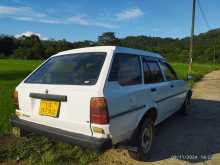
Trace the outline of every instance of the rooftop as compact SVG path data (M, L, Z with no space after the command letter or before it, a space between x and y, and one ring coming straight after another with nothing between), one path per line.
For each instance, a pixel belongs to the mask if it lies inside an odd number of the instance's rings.
M159 58L163 58L163 59L165 58L160 55L160 54L152 52L136 49L123 47L117 46L95 46L93 47L89 47L74 49L61 52L55 55L64 55L76 53L89 52L105 52L114 51L120 53L118 52L123 53L127 53L129 52L130 54L134 54L150 56Z

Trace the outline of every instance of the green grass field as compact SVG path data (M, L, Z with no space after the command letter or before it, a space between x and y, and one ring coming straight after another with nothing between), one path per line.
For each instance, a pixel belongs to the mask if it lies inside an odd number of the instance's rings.
M0 122L0 132L7 132L9 129L8 119L14 112L14 107L12 103L11 97L14 89L17 84L35 68L42 62L40 61L31 60L33 61L13 60L0 60L0 117L1 115Z
M20 160L25 160L31 164L35 163L40 164L52 164L59 163L60 161L68 163L75 162L82 164L86 164L97 157L97 155L88 151L82 150L76 147L59 142L52 142L47 139L42 137L37 137L35 136L26 140L21 143L16 147L12 147L11 151L6 150L0 148L0 159L17 159L18 155ZM0 134L8 134L10 130L9 118L14 114L14 108L11 97L13 91L17 84L29 74L35 68L43 61L29 60L30 61L22 60L0 60ZM211 71L216 69L220 69L220 65L215 66L207 64L193 64L193 75L196 81L200 79L203 75ZM185 79L187 74L187 65L180 63L172 63L177 72L180 77Z
M2 160L6 161L15 160L25 160L25 164L43 164L47 165L52 164L86 164L97 157L95 153L90 152L86 150L83 150L77 147L59 142L50 141L46 138L38 136L31 136L30 138L20 141L14 140L12 145L0 146L0 165ZM6 141L11 128L9 122L10 117L14 114L14 106L12 102L12 94L16 86L23 79L39 65L43 61L31 60L0 60L0 142L6 135ZM11 164L12 162L7 163Z

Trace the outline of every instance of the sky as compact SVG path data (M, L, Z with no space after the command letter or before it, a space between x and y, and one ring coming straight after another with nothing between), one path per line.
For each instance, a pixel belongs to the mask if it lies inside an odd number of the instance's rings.
M43 39L57 39L55 40L65 39L69 41L96 40L98 36L105 32L115 32L116 36L122 38L131 35L144 35L156 37L163 37L182 38L190 35L191 26L192 0L0 0L0 34L14 35L14 36L18 37L24 34L27 35L35 34L39 36ZM209 27L202 17L202 13L199 7L197 7L196 14L196 34L208 31L208 30L220 27L220 11L220 0L199 0L199 4L203 10L203 15L205 15L208 21Z

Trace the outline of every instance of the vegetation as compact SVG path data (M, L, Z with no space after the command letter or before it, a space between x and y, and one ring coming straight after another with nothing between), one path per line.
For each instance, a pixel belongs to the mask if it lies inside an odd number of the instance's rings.
M5 140L5 144L4 145L0 147L0 163L1 165L1 161L6 162L11 165L12 164L17 164L21 162L23 162L23 164L28 164L33 165L31 164L52 165L56 165L65 164L63 165L72 164L79 164L83 165L87 164L97 158L97 154L86 150L83 150L76 146L74 146L60 142L53 141L41 136L32 135L28 135L30 136L26 138L18 138L11 136L8 135L0 138L7 138L11 140Z
M157 52L161 53L171 61L178 62L187 62L188 60L189 38L178 39L168 38L153 37L145 36L128 36L124 38L117 38L113 32L107 32L99 36L97 41L92 41L70 42L63 40L56 41L54 40L48 40L46 41L40 40L38 36L25 37L17 38L17 39L11 36L0 35L0 58L8 58L31 59L44 59L56 53L64 50L84 47L102 45L115 45L128 47ZM199 63L203 62L207 63L211 63L213 60L214 48L216 56L216 62L220 64L220 29L216 29L206 33L195 36L195 40L194 55L193 57L195 61Z
M0 58L8 58L0 60L0 143L0 162L8 162L8 164L15 164L19 163L32 164L87 164L98 157L97 155L86 150L83 150L75 146L49 140L47 138L39 136L30 136L27 138L18 139L10 135L9 134L11 128L9 122L10 117L14 114L14 106L12 102L11 96L15 86L45 59L58 52L65 50L90 46L105 45L115 45L157 52L161 53L171 61L179 76L180 77L185 79L187 74L187 65L183 63L188 61L188 48L189 38L178 39L141 36L130 36L123 38L117 38L113 32L106 32L98 37L97 41L92 41L70 42L63 40L56 41L52 40L43 41L37 36L15 38L11 36L0 35ZM220 29L216 29L195 37L194 59L197 63L193 64L193 73L194 81L198 81L204 74L216 69L220 69L220 65L212 65L214 49L214 44L213 37L216 41L215 47L216 57L216 63L220 63ZM208 63L206 64L198 64L200 63Z
M32 136L32 135L27 138L21 139L17 139L13 137L8 135L10 128L9 119L14 113L14 107L12 103L11 96L15 86L35 68L43 61L39 60L20 60L6 59L4 60L0 60L0 117L1 115L0 124L0 161L9 162L8 164L17 164L18 162L22 162L26 164L87 164L92 161L96 159L98 155L92 152L87 151L71 145L60 142L51 141L44 137L38 136ZM215 69L220 68L220 65L214 66L207 64L194 64L193 67L194 72L193 73L197 81L203 75ZM176 69L178 73L181 78L185 78L187 71L187 65L180 63L173 63L174 68ZM1 140L5 142L1 143Z
M220 69L220 65L218 63L218 65L202 64L197 63L193 64L193 70L192 72L193 82L197 82L198 81L206 74L214 70ZM179 77L186 80L187 78L188 65L183 63L172 63L172 65L175 69L178 74Z
M13 91L16 85L29 73L41 63L42 62L37 60L27 61L29 62L22 60L0 60L0 109L0 113L1 117L0 122L0 132L7 132L9 129L9 124L8 126L10 116L14 113L14 109L11 98L12 94Z
M30 73L35 68L43 61L37 60L14 60L10 59L8 60L0 60L0 108L0 162L4 160L5 161L15 160L15 162L10 162L7 164L17 164L17 161L25 160L26 164L86 164L97 157L96 154L79 148L75 146L70 145L59 142L50 141L44 137L35 136L31 136L27 138L18 140L12 137L8 136L10 129L9 119L14 113L14 106L11 99L12 93L16 85ZM1 143L1 141L2 140L5 142ZM11 141L8 139L13 139Z

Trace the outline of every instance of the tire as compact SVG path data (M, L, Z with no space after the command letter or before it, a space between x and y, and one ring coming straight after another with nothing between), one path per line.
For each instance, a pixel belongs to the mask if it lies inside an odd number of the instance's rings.
M188 93L184 102L181 109L181 113L186 116L190 115L191 111L191 95L192 94Z
M142 125L141 125L140 129L138 133L137 145L138 149L138 159L141 161L145 161L150 159L150 155L152 143L153 143L154 135L154 127L153 120L149 119L151 118L146 118Z

